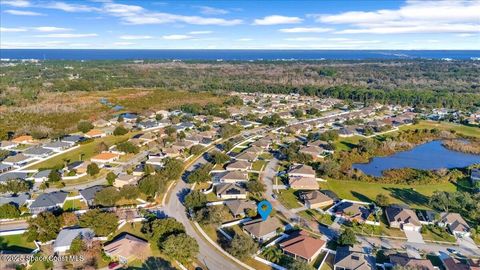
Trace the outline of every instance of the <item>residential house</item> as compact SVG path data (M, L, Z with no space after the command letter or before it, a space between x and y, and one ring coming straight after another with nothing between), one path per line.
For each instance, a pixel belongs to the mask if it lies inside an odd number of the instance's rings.
M314 238L308 235L308 233L302 230L302 231L296 233L291 235L288 239L279 243L280 248L282 249L283 253L296 259L309 263L313 261L321 252L325 248L326 242L320 239Z
M47 143L43 145L43 148L51 150L56 152L60 152L72 146L70 145L72 144L65 142L60 141L57 141L53 142Z
M342 246L337 249L334 261L334 270L375 270L376 268L375 261L373 257L363 252L361 248L357 247Z
M334 201L333 199L320 191L316 190L314 191L309 191L300 193L300 197L303 201L306 207L310 209L314 209L327 207L328 206L333 205Z
M300 177L315 178L316 176L315 170L310 166L302 164L292 166L290 169L288 173L288 177Z
M11 165L6 164L2 163L0 163L0 174L8 171L13 169L13 166Z
M1 141L0 144L0 149L3 150L10 150L18 146L19 144L15 142L11 141Z
M94 234L93 230L89 228L66 228L61 230L58 234L53 246L53 251L56 253L63 253L67 252L70 248L72 242L75 238L80 237L84 239L90 238L89 239L93 238Z
M181 154L180 150L178 148L168 147L166 148L162 148L162 153L167 157L176 158L174 157L179 157Z
M255 154L258 155L264 151L264 149L258 146L253 145L249 147L242 151L245 152L250 152Z
M26 179L28 175L26 172L9 172L1 174L0 175L0 183L10 180L26 180Z
M451 233L457 237L471 236L470 235L470 228L466 221L464 220L460 214L456 213L448 213L444 212L440 214L440 218L439 225L447 227Z
M257 158L257 153L251 152L246 152L244 151L239 154L240 155L235 156L235 159L240 160L251 162L255 161Z
M101 185L97 185L95 186L89 187L79 191L80 196L81 196L83 201L89 206L93 206L96 193L104 189L106 187Z
M22 153L20 153L13 156L9 156L1 162L4 164L9 165L10 165L17 168L22 167L22 166L27 164L28 162L32 160L32 157L27 156Z
M67 135L61 139L62 142L69 143L71 145L73 145L80 142L84 140L84 137L83 137L79 135Z
M118 160L120 156L120 155L113 153L108 152L104 152L94 156L91 158L91 162L99 163L102 164L111 163Z
M227 199L246 199L247 197L247 193L246 189L239 184L229 183L220 183L222 184L215 185L215 191L218 198Z
M76 161L67 165L67 169L70 171L75 170L77 174L83 174L87 172L88 165L92 164L91 163L90 161Z
M313 159L322 158L324 157L322 156L326 153L325 149L319 146L311 145L313 146L305 146L300 148L299 152L303 154L311 156Z
M389 256L390 263L393 267L397 266L402 268L403 269L407 268L408 269L429 270L434 270L436 269L433 265L431 261L427 259L420 259L409 257L408 255L404 254L395 254Z
M22 194L12 195L0 196L0 206L6 204L12 204L18 207L22 206L26 203L29 198L30 200L30 194L26 193L20 193Z
M270 147L271 141L269 139L263 138L261 139L256 141L252 143L252 146L256 146L264 149L268 149Z
M43 170L36 172L38 173L33 174L31 178L37 183L40 183L48 181L49 176L52 170L48 169L47 170Z
M315 176L315 172L311 166L300 164L299 165L295 165L289 170L288 175L288 180L290 188L294 189L315 190L319 188L318 182L316 180Z
M47 193L43 193L38 196L29 207L31 213L33 214L37 214L44 211L50 211L55 210L59 208L62 208L66 200L68 193L69 192L59 191L54 191L56 192Z
M29 135L24 135L17 137L13 139L12 140L13 143L20 144L30 144L34 142L33 137Z
M29 148L22 152L25 156L35 158L44 158L48 156L53 152L52 150L36 146L38 147L33 147Z
M107 135L103 130L97 129L93 129L85 133L85 137L90 138L99 138L106 137Z
M370 205L356 203L348 201L344 201L336 205L334 211L336 215L350 221L354 221L354 220L361 223L365 222L367 220L371 213L369 206Z
M125 264L132 261L136 259L143 259L147 257L150 253L150 248L149 243L145 240L132 235L127 233L120 236L104 246L104 251L106 255L114 259L118 259L120 263Z
M390 205L385 210L385 214L390 227L400 229L406 231L420 231L422 225L420 221L414 211L403 206L395 205Z
M275 217L268 217L265 221L261 219L257 219L249 221L243 223L243 230L252 237L261 243L269 240L277 235L277 231L283 227L280 221Z
M226 166L226 170L229 171L247 171L252 169L252 163L242 160L236 160Z
M447 256L445 256L440 259L445 270L478 270L478 268L474 268L475 266L474 264L473 268L469 263L470 261L458 258Z
M126 185L137 185L138 181L139 181L139 177L134 175L125 174L122 174L118 175L113 184L114 187L120 188Z
M257 207L256 203L252 201L244 200L229 200L225 202L225 205L229 210L234 217L244 217L246 214L246 210L248 209L255 210L256 212Z
M241 171L237 171L228 171L223 175L219 178L219 182L222 183L231 183L244 182L248 182L248 173Z

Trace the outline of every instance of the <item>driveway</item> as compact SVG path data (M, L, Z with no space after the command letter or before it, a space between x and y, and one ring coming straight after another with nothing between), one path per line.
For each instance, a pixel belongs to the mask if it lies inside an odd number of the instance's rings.
M419 243L423 244L425 243L422 236L420 232L414 231L404 231L405 234L408 240L407 241L407 242L412 243Z

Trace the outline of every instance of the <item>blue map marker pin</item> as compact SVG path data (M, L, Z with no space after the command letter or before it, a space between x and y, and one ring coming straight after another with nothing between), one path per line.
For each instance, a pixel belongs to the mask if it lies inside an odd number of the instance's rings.
M265 221L268 217L272 210L272 206L271 203L266 200L264 200L259 203L258 203L257 207L257 211L260 215L261 216L263 221Z

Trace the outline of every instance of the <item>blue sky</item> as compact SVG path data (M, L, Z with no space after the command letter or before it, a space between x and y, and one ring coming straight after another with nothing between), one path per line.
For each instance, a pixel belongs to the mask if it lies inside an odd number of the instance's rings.
M0 48L83 48L116 49L407 49L480 49L480 0L470 1L372 1L327 0L323 1L136 1L107 0L73 1L1 0Z

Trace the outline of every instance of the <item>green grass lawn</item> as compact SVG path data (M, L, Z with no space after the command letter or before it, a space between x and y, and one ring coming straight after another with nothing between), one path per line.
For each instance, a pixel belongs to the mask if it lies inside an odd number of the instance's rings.
M259 159L260 158L264 160L269 160L273 158L273 155L271 153L267 152L263 152L263 153L259 155Z
M355 136L357 135L350 137L340 137L336 140L333 143L335 147L336 150L342 150L347 151L352 149L362 138L361 136Z
M120 136L108 136L83 144L78 148L58 156L49 159L45 161L29 167L27 168L29 169L50 168L63 166L65 161L69 161L69 163L80 160L81 155L83 155L83 160L88 160L97 153L95 153L98 144L103 142L109 146L113 145L120 142L124 141L140 132L133 132Z
M74 211L82 209L87 209L87 205L82 201L78 199L74 199L76 200L67 200L64 205L63 208L65 211Z
M313 210L309 209L309 210L302 211L298 213L301 216L308 219L312 220L312 219L326 226L333 224L334 217L330 215L326 214L323 214L315 210Z
M240 147L236 147L232 149L231 152L232 153L237 154L243 151L245 148Z
M418 129L424 129L422 128L431 129L436 128L442 130L454 130L458 133L468 136L470 136L480 138L480 128L476 127L463 125L452 123L446 122L424 121L420 121L419 124L407 126L404 126L400 128L401 130Z
M344 199L357 200L367 202L373 201L378 194L383 193L389 197L391 203L401 203L409 205L414 208L429 209L428 200L428 196L431 196L436 190L441 191L454 192L457 188L453 183L445 183L429 185L417 185L413 186L407 185L388 184L378 183L371 183L356 181L352 181L332 180L330 179L326 182L321 182L320 185L322 189L328 189L334 191L340 198Z
M256 160L252 165L252 170L256 171L260 171L264 168L267 163L267 161L263 160Z
M422 229L422 235L425 241L426 240L437 241L450 242L454 243L456 242L456 238L452 235L447 232L446 229L441 228L434 226L423 226Z
M32 242L27 241L26 237L21 234L16 235L0 236L0 249L3 250L12 250L24 252L30 252L36 248L35 244Z
M295 194L296 190L292 189L287 189L283 190L280 190L278 194L278 200L286 207L290 209L295 208L301 207L302 206L299 202L296 195Z

